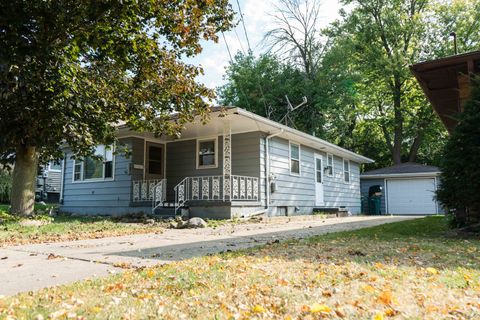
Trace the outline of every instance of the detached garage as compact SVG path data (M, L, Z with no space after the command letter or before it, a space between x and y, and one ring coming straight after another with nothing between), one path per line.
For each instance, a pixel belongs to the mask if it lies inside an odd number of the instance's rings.
M382 188L381 202L380 210L382 214L407 215L430 215L437 214L441 212L440 206L434 198L439 180L440 171L438 167L422 165L415 163L405 163L393 166L365 172L361 176L361 191L363 199L368 199L370 187L379 186Z

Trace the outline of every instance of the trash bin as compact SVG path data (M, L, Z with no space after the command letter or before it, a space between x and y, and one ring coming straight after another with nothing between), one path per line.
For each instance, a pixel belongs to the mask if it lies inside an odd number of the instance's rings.
M382 187L379 185L374 185L369 188L368 207L368 211L369 215L381 215L381 205L382 191Z

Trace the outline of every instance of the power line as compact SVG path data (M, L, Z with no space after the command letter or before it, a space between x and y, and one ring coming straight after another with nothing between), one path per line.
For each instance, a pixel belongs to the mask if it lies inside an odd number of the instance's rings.
M244 55L245 53L245 51L243 47L242 42L241 42L237 32L236 29L237 28L232 29L234 30L235 34L240 45L241 50L243 53Z
M238 7L241 20L245 35L246 38L249 51L250 52L251 52L251 48L247 32L244 21L243 12L242 14L241 7L239 1L240 0L236 0Z
M229 46L227 42L223 31L222 32L222 36L226 46L230 60L233 64L233 60Z
M227 49L230 60L231 65L235 64L234 63L229 46L227 41L226 40L226 36L225 38L224 32L222 32L222 36ZM240 90L241 94L243 94L245 98L245 100L248 106L250 106L248 97L243 90L242 86L239 84L238 83L238 87Z

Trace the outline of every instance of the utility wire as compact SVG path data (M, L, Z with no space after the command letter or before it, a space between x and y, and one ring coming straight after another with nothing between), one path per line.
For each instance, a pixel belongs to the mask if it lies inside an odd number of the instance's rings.
M241 41L238 34L236 30L236 28L232 29L234 30L235 34L240 45L241 50L245 56L245 51Z
M233 60L229 46L227 41L226 40L226 36L225 38L224 32L222 32L222 36L227 49L230 60L231 65L233 65ZM246 102L249 107L250 107L250 105L248 97L243 90L242 86L239 83L238 85L238 89L239 87L240 91L244 96Z
M227 49L231 64L232 62L233 64L233 60L229 46L227 42L223 31L222 32L222 36Z
M250 53L251 49L251 48L248 36L245 25L244 20L243 14L241 10L241 6L240 5L239 0L236 0L238 7L241 20L245 35L246 38L249 51Z

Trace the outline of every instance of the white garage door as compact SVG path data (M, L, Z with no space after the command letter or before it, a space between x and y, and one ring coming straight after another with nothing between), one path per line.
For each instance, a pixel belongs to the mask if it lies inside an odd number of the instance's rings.
M434 199L435 179L431 178L423 178L421 179L395 179L387 180L387 198L388 212L389 214L416 215L423 214L421 215L436 214L436 204Z

